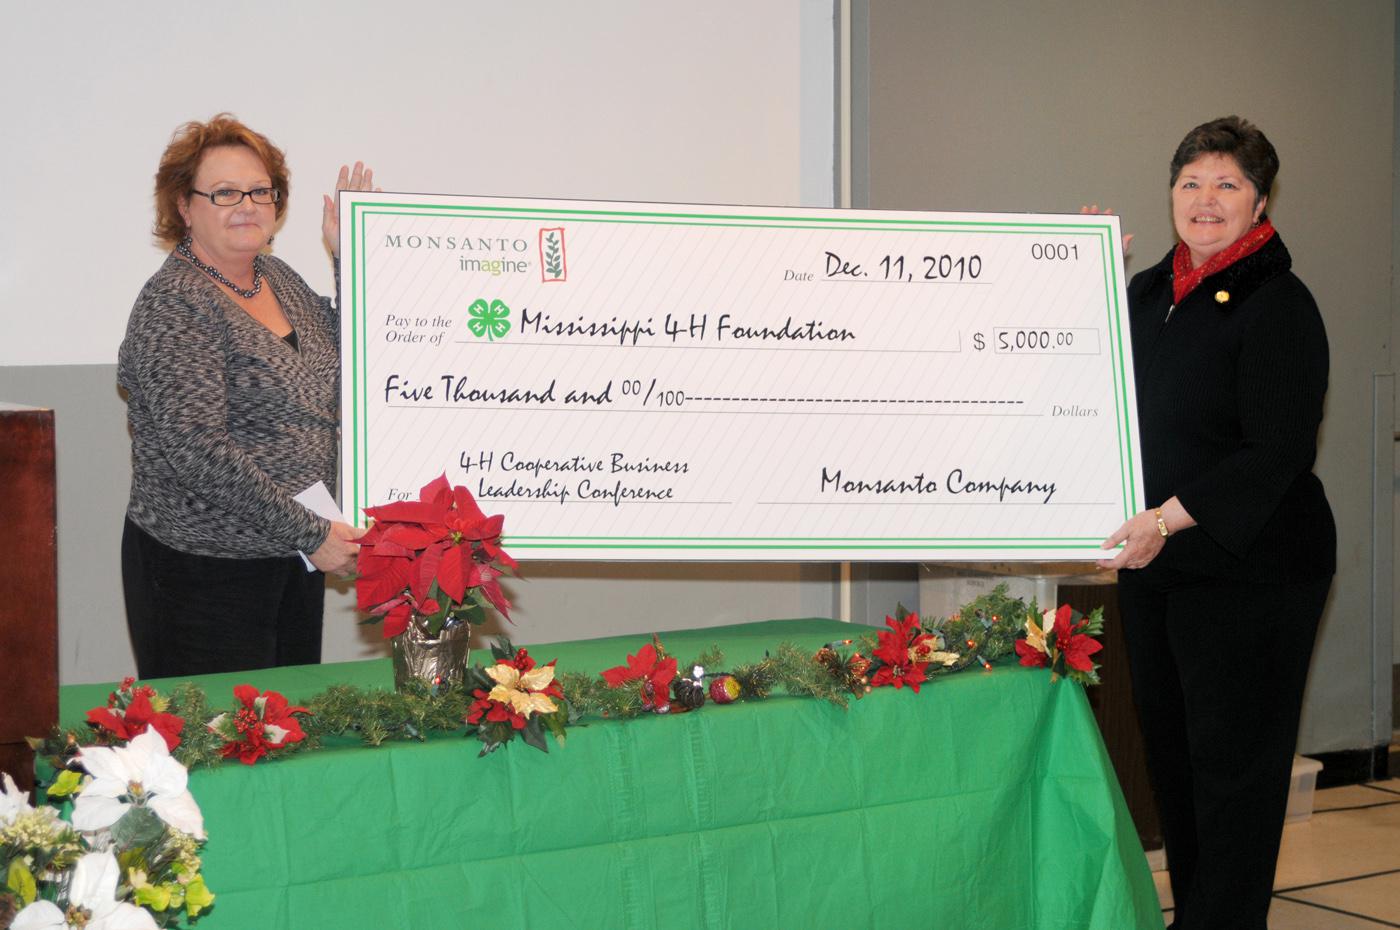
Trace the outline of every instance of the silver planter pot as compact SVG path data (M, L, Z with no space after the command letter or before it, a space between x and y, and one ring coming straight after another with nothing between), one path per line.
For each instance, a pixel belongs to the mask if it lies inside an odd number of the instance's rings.
M418 618L413 618L405 632L391 640L395 689L402 690L409 681L420 681L431 687L444 686L461 682L464 677L470 654L471 623L459 622L445 627L436 638L432 638L421 628Z

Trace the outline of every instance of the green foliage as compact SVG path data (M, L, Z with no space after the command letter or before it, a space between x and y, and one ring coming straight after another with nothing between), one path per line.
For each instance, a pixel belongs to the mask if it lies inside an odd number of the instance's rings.
M550 714L537 715L537 719L540 719L545 727L561 747L566 744L566 728L568 724L569 713L567 709L562 709L558 712Z
M544 728L541 722L542 714L532 714L528 719L525 727L517 731L525 743L543 752L548 752L548 745L546 741Z
M471 699L472 679L464 684L440 688L436 695L425 683L412 682L399 692L360 688L347 685L333 686L310 699L306 704L311 716L302 718L303 729L309 741L331 735L358 735L366 745L377 746L392 740L424 740L426 732L452 730L461 726Z
M205 725L219 712L210 708L208 696L204 690L193 682L184 682L175 686L170 693L168 712L184 718L185 724L180 734L181 743L172 753L176 759L190 769L219 764L224 760L221 754L224 740Z
M961 658L953 666L928 669L930 676L952 672L977 664L979 656L990 663L1014 652L1014 641L1023 630L1024 619L1029 611L1039 612L1033 601L1029 606L1024 600L1007 596L1007 588L1004 584L968 603L950 618L923 618L922 628L942 637L945 651L958 653Z
M1084 625L1080 631L1094 637L1100 636L1103 631L1103 609L1101 606L1096 608L1083 618Z
M166 826L157 814L149 808L132 806L111 827L112 837L117 846L124 849L153 847L165 834Z
M185 887L185 904L187 912L191 918L197 917L201 911L212 904L215 896L209 891L202 875L196 875Z
M776 654L771 657L774 682L790 695L814 697L827 701L843 708L847 706L847 692L841 681L831 675L825 667L813 661L811 654L789 643L784 643L777 646Z
M976 599L963 607L953 617L925 617L921 619L920 631L937 636L938 650L958 654L958 659L950 665L935 662L928 665L924 673L930 679L965 669L983 662L992 663L1015 652L1016 641L1024 635L1027 617L1041 623L1041 610L1033 599L1029 604L1020 599L1008 597L1006 585L999 585L991 592ZM1099 683L1096 666L1086 672L1067 668L1063 655L1057 654L1053 658L1052 677L1065 676L1086 685ZM1087 616L1076 619L1076 632L1096 636L1102 633L1102 607ZM872 654L877 644L876 636L865 636L859 648ZM896 619L905 619L910 613L900 605L896 612ZM1054 635L1047 629L1047 644L1054 648Z
M479 663L467 670L463 683L434 689L415 681L396 692L342 685L332 687L304 702L310 714L300 717L307 739L288 746L283 754L317 747L326 736L355 735L370 747L397 740L423 740L429 731L452 731L462 729L476 690L488 692L496 685ZM714 645L678 670L683 677L696 665L703 666L708 677L730 673L740 685L740 700L762 700L779 691L795 696L817 698L845 708L851 693L860 691L860 671L852 663L852 655L825 650L817 656L790 643L782 643L758 662L740 664L724 672L724 652ZM1005 584L967 604L953 617L924 617L920 629L935 636L938 650L959 656L952 664L930 663L924 673L930 679L1012 655L1027 616L1040 617L1038 605L1008 596ZM494 721L464 728L483 742L485 756L519 736L528 744L546 752L549 734L563 746L567 727L584 723L591 718L628 719L645 713L640 688L631 684L611 689L600 676L566 671L555 676L564 694L557 713L530 715L526 727L517 732L508 722ZM222 763L223 737L205 725L217 715L200 687L188 682L177 686L168 697L168 711L186 720L175 757L189 768ZM54 730L46 739L29 741L42 760L37 770L59 773L50 793L57 797L72 791L75 774L64 770L82 744L109 742L107 733ZM1078 631L1095 637L1102 633L1102 608L1081 619ZM495 662L516 658L516 647L506 638L490 647ZM871 660L879 641L875 634L864 634L854 646L859 655ZM1088 672L1069 670L1068 677L1086 684L1098 684L1097 666ZM894 613L899 620L910 615L901 604Z
M775 661L770 657L756 663L740 664L730 672L740 685L740 700L760 700L768 698L778 681Z
M967 604L951 618L923 618L922 629L942 638L942 651L957 653L961 658L951 666L930 665L926 673L930 678L962 670L972 665L980 665L979 657L991 663L1014 652L1014 645L1028 611L1037 610L1033 602L1029 607L1022 599L1008 597L1005 584Z
M71 795L78 790L82 782L82 774L73 770L64 770L57 777L47 791L48 796L52 798L63 798Z
M579 673L563 673L558 678L568 706L569 723L573 724L589 717L624 719L639 716L643 711L642 700L639 688L634 686L611 688L598 676Z
M13 893L20 903L21 907L33 903L37 896L37 886L34 876L21 857L16 857L9 864L6 884L6 888Z
M166 886L147 885L135 890L134 900L136 904L154 911L162 912L168 909L171 903L172 894L170 888Z
M679 672L682 676L687 675L693 667L698 665L710 672L723 665L724 659L724 651L717 645L712 644L709 648L702 652L690 663L678 666Z

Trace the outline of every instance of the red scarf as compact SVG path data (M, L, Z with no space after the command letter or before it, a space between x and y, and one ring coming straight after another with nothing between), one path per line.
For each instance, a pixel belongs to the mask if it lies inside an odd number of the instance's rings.
M1206 278L1228 267L1243 258L1259 250L1276 232L1271 220L1266 218L1258 225L1253 227L1234 243L1211 257L1197 268L1192 269L1190 251L1185 242L1179 242L1173 257L1173 281L1174 303L1178 304Z

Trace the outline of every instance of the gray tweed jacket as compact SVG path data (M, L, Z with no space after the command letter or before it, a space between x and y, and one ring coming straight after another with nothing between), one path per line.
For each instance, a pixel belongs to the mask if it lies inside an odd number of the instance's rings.
M335 302L315 294L303 279L277 258L263 258L266 285L273 289L298 336L298 351L246 314L202 272L172 253L137 296L119 353L118 382L128 395L128 414L133 443L133 478L127 517L159 541L183 552L217 557L256 558L315 551L325 539L330 525L291 498L320 479L334 492L338 438L339 370L339 314Z

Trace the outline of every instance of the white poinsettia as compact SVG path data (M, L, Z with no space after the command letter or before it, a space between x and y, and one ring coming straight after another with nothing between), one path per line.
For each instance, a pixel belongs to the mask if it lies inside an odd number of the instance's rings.
M28 802L28 794L19 790L17 786L8 773L0 773L0 785L3 789L0 793L0 827L9 826L19 815L31 812L33 809Z
M489 694L488 699L511 705L515 712L527 718L533 713L554 713L558 708L550 697L540 692L549 687L553 680L555 669L552 665L537 667L523 674L512 665L501 663L486 670L486 674L497 683Z
M17 913L10 930L69 930L76 927L85 930L157 930L158 926L151 914L138 906L115 899L120 872L117 860L111 852L85 854L76 864L68 894L69 906L66 912L50 901L36 901Z
M71 823L79 831L90 832L109 828L133 806L146 806L171 827L199 839L205 838L202 815L193 797L187 789L187 773L184 767L171 757L163 737L153 729L134 737L125 747L84 747L77 758L93 779L82 791L74 805Z

